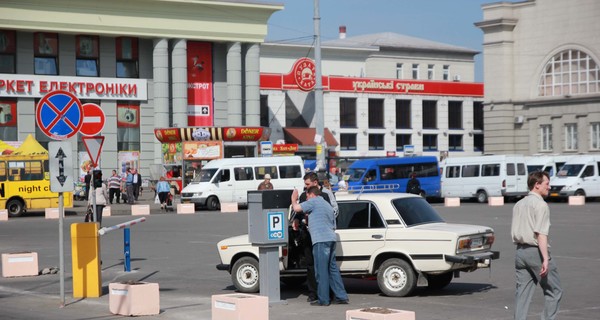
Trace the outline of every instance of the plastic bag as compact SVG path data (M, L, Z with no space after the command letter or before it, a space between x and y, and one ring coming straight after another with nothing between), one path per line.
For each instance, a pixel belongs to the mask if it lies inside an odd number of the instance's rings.
M155 197L154 203L156 204L160 204L160 202L158 194L158 192Z

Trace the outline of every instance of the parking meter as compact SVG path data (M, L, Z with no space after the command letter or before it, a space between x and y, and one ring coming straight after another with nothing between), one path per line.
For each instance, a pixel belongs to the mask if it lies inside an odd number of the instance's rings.
M252 244L259 247L259 283L261 296L267 296L270 303L280 302L280 285L279 256L280 246L287 245L288 241L288 213L291 203L291 197L293 190L263 190L259 191L248 191L248 229L249 239Z

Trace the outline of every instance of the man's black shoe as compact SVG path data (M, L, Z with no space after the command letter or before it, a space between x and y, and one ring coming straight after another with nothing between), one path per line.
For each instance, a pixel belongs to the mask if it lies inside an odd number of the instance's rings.
M329 304L322 304L317 300L310 302L310 305L313 306L329 306Z
M347 300L338 300L336 299L332 301L332 304L336 304L340 305L342 304L346 305L344 304L349 304L349 301Z
M310 297L307 298L307 302L312 302L317 301L319 300L315 297L308 296Z

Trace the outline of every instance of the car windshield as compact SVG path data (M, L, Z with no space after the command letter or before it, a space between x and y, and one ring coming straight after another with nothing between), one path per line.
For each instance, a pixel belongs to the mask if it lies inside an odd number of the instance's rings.
M436 211L424 198L418 197L411 197L409 198L399 198L392 201L393 206L395 207L401 218L408 227L423 224L444 222L443 218Z
M215 168L213 169L202 169L198 175L193 179L193 182L210 182L210 181L217 171L217 169Z
M582 164L565 164L559 171L556 176L563 177L574 177L578 176L582 169L584 165Z
M543 166L541 165L529 165L528 164L527 169L529 173L537 171L540 171L541 170Z
M366 170L367 169L361 168L349 168L346 172L345 176L347 176L349 182L360 182L361 180L361 178L364 174Z

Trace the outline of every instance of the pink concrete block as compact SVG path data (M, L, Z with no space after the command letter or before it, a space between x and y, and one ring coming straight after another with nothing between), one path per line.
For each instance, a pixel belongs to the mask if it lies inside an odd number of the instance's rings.
M103 217L110 216L111 216L111 208L110 206L106 206L103 208L102 215Z
M12 253L2 254L2 273L3 277L38 276L38 256L36 252L24 252L22 253Z
M445 198L444 201L446 207L456 207L460 206L460 198Z
M138 283L109 283L109 308L111 313L128 316L155 315L160 314L160 308L159 285L156 283L136 282Z
M150 206L148 205L132 205L131 208L132 215L149 215L150 213Z
M58 208L45 208L45 218L48 219L58 219L59 217L59 215Z
M192 203L180 203L178 204L177 205L177 214L194 214L195 212L195 205Z
M571 205L585 205L585 196L569 196L568 200L568 204Z
M504 197L489 197L488 200L488 204L491 206L503 206L504 204Z
M2 210L0 210L0 221L8 221L8 211L4 209Z
M393 309L374 307L370 308L349 310L346 311L346 320L416 320L416 315L414 311L410 311Z
M269 320L269 309L268 298L269 297L239 293L237 294L212 295L212 308L212 320Z
M221 212L238 212L238 203L236 202L233 202L229 203L221 203Z

